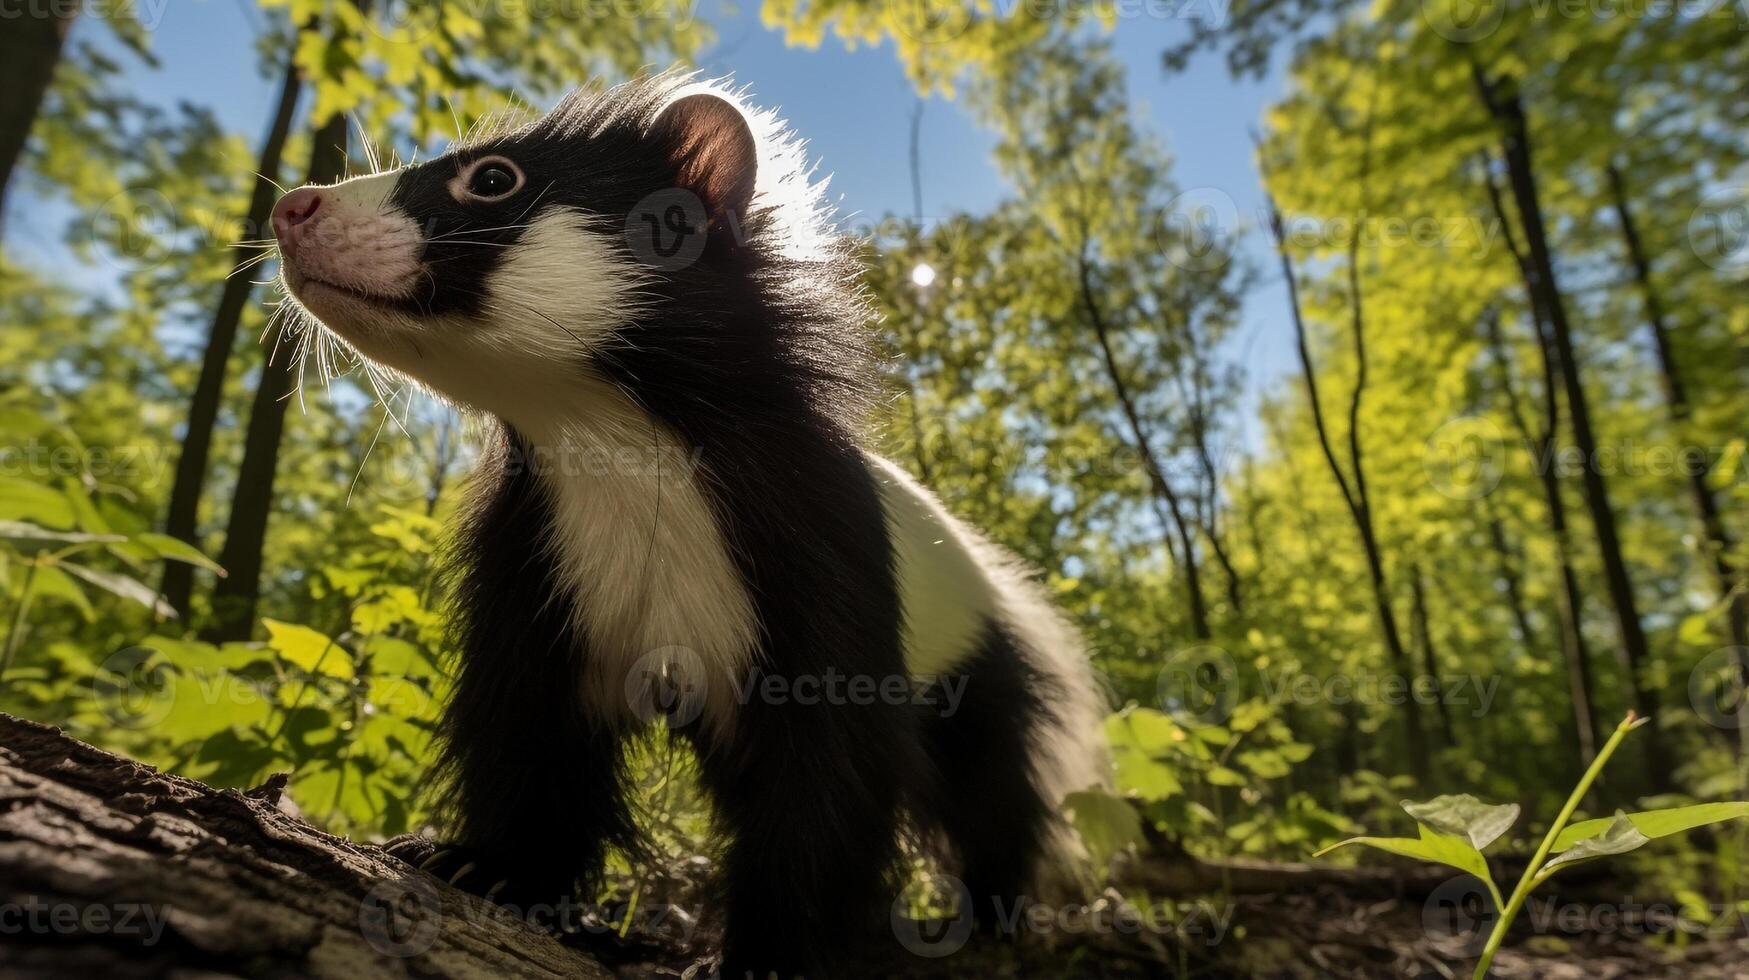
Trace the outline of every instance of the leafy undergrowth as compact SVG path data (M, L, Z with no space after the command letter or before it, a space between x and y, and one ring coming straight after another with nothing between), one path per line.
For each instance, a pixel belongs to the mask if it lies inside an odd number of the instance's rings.
M1198 937L1116 932L1014 940L975 936L953 954L930 959L907 954L896 939L888 939L883 954L869 958L851 976L954 980L971 977L1025 980L1093 980L1097 978L1446 978L1466 975L1475 961L1476 936L1450 936L1428 927L1426 906L1419 900L1366 900L1332 888L1295 894L1239 897L1225 904L1231 915L1229 935L1213 945ZM1680 977L1707 980L1744 977L1749 969L1749 941L1740 934L1726 939L1668 935L1657 914L1629 915L1602 928L1565 929L1562 917L1539 905L1496 956L1489 976L1499 978L1598 978ZM720 935L708 917L693 934L690 946L636 949L615 970L623 980L708 976L712 962L698 951L715 949ZM598 956L616 945L596 939L584 946ZM632 929L628 939L635 944L641 937Z

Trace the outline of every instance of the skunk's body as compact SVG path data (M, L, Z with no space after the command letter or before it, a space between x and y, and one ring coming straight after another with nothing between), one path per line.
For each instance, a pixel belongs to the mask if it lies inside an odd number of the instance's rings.
M365 355L484 415L491 435L454 553L460 654L442 739L449 817L482 889L502 877L526 900L555 895L599 873L606 847L635 845L626 802L624 742L658 711L694 744L729 841L722 869L728 905L725 974L824 975L870 922L886 921L902 826L944 845L980 915L1029 892L1071 847L1057 808L1064 794L1105 780L1097 726L1102 707L1078 638L1010 558L954 519L902 470L861 450L857 427L866 399L868 317L843 246L830 236L793 142L755 134L729 98L666 75L567 101L532 127L475 141L423 166L291 195L275 211L291 291L304 307Z

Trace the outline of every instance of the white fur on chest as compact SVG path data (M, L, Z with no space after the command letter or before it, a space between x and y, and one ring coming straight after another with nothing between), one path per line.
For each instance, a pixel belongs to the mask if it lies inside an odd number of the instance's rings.
M569 404L568 420L528 433L536 445L536 464L550 495L554 520L551 548L572 593L579 631L587 638L582 692L595 714L620 721L649 720L653 712L652 689L666 670L680 689L679 703L669 705L683 722L703 711L707 727L730 722L735 710L735 691L751 663L758 636L756 613L701 485L698 461L665 426L606 387L593 393L586 405Z

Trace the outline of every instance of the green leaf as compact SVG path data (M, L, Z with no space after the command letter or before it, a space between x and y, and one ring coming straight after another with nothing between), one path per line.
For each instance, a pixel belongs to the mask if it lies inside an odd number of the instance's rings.
M212 572L221 577L226 574L223 568L193 545L170 536L151 532L146 532L134 536L132 540L151 549L159 558L178 561L198 566Z
M1547 876L1561 867L1597 858L1631 851L1649 842L1651 838L1638 830L1625 812L1619 811L1601 832L1578 841L1556 857L1548 861L1538 873L1539 877Z
M165 618L176 618L176 612L159 593L138 580L122 574L99 570L64 562L58 566L66 572L115 595L142 605L149 609L156 615Z
M71 527L76 522L76 515L72 502L59 490L21 478L0 476L0 519L28 521L57 528Z
M1198 726L1190 729L1192 734L1201 741L1209 745L1222 746L1230 744L1232 740L1232 734L1225 729L1217 726Z
M1096 789L1069 793L1063 804L1071 813L1072 822L1101 867L1114 855L1132 846L1141 844L1144 840L1140 815L1132 805L1123 799Z
M1680 642L1688 646L1700 647L1709 645L1712 641L1711 631L1712 627L1710 614L1704 611L1691 614L1683 619L1678 628L1677 634Z
M1437 832L1421 823L1418 838L1356 837L1339 842L1314 853L1313 858L1320 857L1342 847L1353 845L1362 845L1409 857L1446 865L1473 875L1492 884L1486 859L1467 839Z
M1251 731L1274 713L1274 706L1259 698L1254 698L1237 706L1227 726L1233 733L1244 733Z
M82 543L105 543L126 541L125 537L119 535L49 530L28 522L9 520L0 520L0 537L12 540L39 542Z
M1207 781L1213 785L1239 787L1247 785L1247 781L1243 775L1232 769L1218 764L1211 767L1206 774Z
M56 565L44 565L36 569L32 585L35 595L40 598L56 598L66 601L75 606L87 622L95 619L95 610L82 588Z
M1710 803L1624 814L1633 827L1649 839L1659 839L1703 826L1749 816L1749 801ZM1554 851L1564 851L1582 841L1606 831L1615 823L1616 817L1587 820L1572 824L1563 829L1553 845Z
M69 476L62 481L63 493L73 510L76 524L82 530L90 533L101 534L110 533L112 529L82 485Z
M1278 779L1287 776L1291 768L1280 753L1272 750L1238 752L1236 761L1261 779Z
M352 659L348 651L323 633L305 626L280 621L264 617L262 621L269 633L268 645L286 660L308 672L346 679L354 676Z
M1416 820L1444 834L1466 837L1478 851L1484 849L1506 832L1516 821L1520 814L1520 807L1516 804L1496 805L1484 803L1470 794L1441 795L1425 802L1402 801L1401 806Z
M1182 784L1175 772L1167 764L1138 752L1132 750L1114 752L1117 785L1121 790L1147 800L1160 800L1182 792Z
M1176 722L1164 713L1152 709L1136 708L1123 716L1125 725L1137 748L1150 754L1158 754L1166 751L1183 738L1182 731Z

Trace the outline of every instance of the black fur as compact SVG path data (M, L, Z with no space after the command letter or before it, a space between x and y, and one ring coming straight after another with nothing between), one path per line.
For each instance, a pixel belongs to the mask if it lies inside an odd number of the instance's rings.
M900 604L881 500L853 433L868 394L867 312L843 244L806 259L786 256L776 213L712 215L702 254L688 266L651 275L648 311L581 369L617 384L693 449L707 495L755 608L762 638L754 662L786 679L829 674L904 677ZM688 729L729 842L722 867L727 914L725 976L829 976L871 927L884 925L894 896L901 812L921 812L951 838L977 894L1011 896L1022 888L1049 810L1027 781L1026 730L1041 695L1008 636L993 626L975 662L961 715L941 722L910 704L768 704L752 697L723 738ZM543 488L516 433L498 426L496 449L481 462L472 508L456 549L459 667L441 734L454 830L481 888L507 875L522 897L544 898L599 876L605 847L633 847L619 730L586 715L577 672L590 650L546 543L552 518ZM674 84L656 80L572 100L530 128L490 138L405 173L392 199L425 225L432 287L411 305L429 313L476 311L498 249L469 243L512 244L532 213L557 206L599 215L603 228L624 229L639 201L680 181L687 150L651 124ZM445 185L462 164L482 154L503 154L524 168L527 189L485 208L457 206Z
M1018 903L1022 902L1054 811L1051 803L1041 798L1028 774L1027 761L1034 757L1045 701L1052 693L1052 683L1030 667L1002 625L989 622L977 653L960 668L966 688L955 713L928 718L925 724L925 743L938 775L924 813L944 840L977 920L989 929L1013 922Z
M520 906L555 903L571 894L574 880L593 885L609 844L631 850L637 843L627 806L622 734L585 713L577 676L587 648L575 629L568 591L545 544L552 519L548 500L522 441L502 428L476 470L469 516L456 537L451 562L456 617L451 627L458 652L450 697L440 731L443 750L438 774L448 788L439 801L460 847L436 871L448 878L471 862L475 867L463 884L483 893L504 880L510 889L495 897Z

